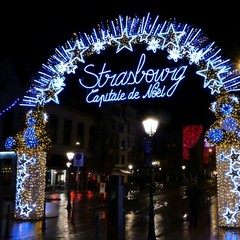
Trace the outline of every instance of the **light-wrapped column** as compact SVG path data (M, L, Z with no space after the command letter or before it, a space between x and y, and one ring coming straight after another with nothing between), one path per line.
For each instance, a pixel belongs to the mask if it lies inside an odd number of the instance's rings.
M14 218L21 220L37 220L43 218L44 214L45 192L46 178L45 180L46 166L46 157L47 153L43 151L30 150L25 152L18 152L17 166L16 187L15 205Z
M216 147L217 173L218 171L217 178L217 188L218 210L218 225L221 227L232 227L236 228L240 227L240 200L239 202L240 196L240 145L233 145L235 146Z

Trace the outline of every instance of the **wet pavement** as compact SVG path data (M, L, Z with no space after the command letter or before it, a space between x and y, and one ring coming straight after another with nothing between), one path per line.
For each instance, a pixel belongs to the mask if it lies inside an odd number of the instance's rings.
M34 222L24 221L15 221L12 219L13 201L8 201L4 202L2 227L2 239L27 240L44 240L67 239L96 240L112 240L107 237L108 228L107 225L107 214L106 201L97 193L90 192L76 193L72 192L74 199L72 212L69 214L67 210L67 194L63 192L47 194L46 217L45 221L38 221ZM240 239L240 229L225 229L217 227L217 201L215 195L210 196L208 201L201 208L199 219L199 223L197 229L189 228L189 223L186 216L187 208L187 200L182 191L180 188L174 190L164 191L154 195L155 231L157 240L236 240ZM129 200L125 200L125 221L124 232L125 240L147 239L148 227L148 194L141 195L136 192L131 195ZM11 206L9 221L6 220L7 216L7 206Z

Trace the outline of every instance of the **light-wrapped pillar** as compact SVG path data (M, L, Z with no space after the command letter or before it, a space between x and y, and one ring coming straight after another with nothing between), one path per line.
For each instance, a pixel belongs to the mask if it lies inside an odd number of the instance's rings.
M14 218L20 220L35 220L42 219L44 215L45 193L46 177L45 179L46 165L46 152L34 150L30 150L26 152L18 152L17 168L16 185L15 208L14 214Z
M236 145L234 146L230 146L227 148L216 147L217 169L218 174L217 175L217 189L218 211L218 225L221 227L232 227L236 228L240 227L240 200L239 202L240 196L240 145Z
M35 109L27 112L26 117L24 130L19 132L15 137L10 137L6 140L5 145L8 150L15 150L17 153L17 162L16 185L15 205L14 216L15 219L24 220L36 220L44 218L45 189L46 181L45 173L46 175L46 163L47 151L51 146L51 141L45 129L48 118L43 105L38 105Z
M240 106L240 102L238 96L231 94L230 96L223 88L219 94L220 95L216 95L217 101L213 102L210 109L215 113L216 117L215 123L211 125L205 136L208 144L215 146L216 152L217 182L218 217L218 226L223 227L240 227L240 151L240 120L239 116Z

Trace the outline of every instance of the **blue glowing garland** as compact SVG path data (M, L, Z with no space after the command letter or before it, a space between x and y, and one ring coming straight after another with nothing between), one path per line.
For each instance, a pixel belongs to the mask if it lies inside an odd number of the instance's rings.
M146 50L156 53L160 50L165 50L168 54L167 59L172 60L176 62L180 59L184 58L188 60L190 65L194 64L198 67L196 73L204 78L204 82L203 87L211 89L211 94L219 94L222 87L227 92L240 90L240 76L237 71L233 70L229 60L223 60L219 54L221 50L216 46L214 42L209 42L207 37L203 35L200 29L194 28L186 24L176 23L175 20L164 21L162 24L158 22L159 15L153 19L149 13L141 18L135 17L121 16L115 21L100 24L97 29L93 29L92 34L82 33L75 35L75 39L66 42L64 46L57 47L54 54L48 59L47 63L42 65L42 69L19 104L22 106L34 107L39 103L44 105L52 101L59 104L58 94L63 91L65 85L65 75L70 74L75 72L79 65L85 63L86 58L94 54L99 54L111 47L116 47L116 55L123 50L133 51L133 44L142 44L146 46Z

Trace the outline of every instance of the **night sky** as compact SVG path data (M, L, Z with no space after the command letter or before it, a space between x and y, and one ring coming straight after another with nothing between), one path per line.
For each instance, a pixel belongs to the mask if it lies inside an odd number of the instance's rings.
M159 14L159 22L171 19L176 19L176 22L189 24L193 27L202 29L202 32L221 49L221 56L225 59L231 59L232 63L236 66L240 53L240 30L239 11L232 1L228 1L223 4L218 3L214 4L209 1L196 1L183 3L185 1L150 1L144 0L109 1L70 1L62 3L58 1L55 6L53 1L49 7L50 2L38 1L34 1L27 3L22 2L18 5L12 3L1 7L2 14L0 16L1 28L0 57L10 57L15 67L22 82L27 85L30 84L32 74L40 70L42 65L55 52L55 48L63 45L72 38L74 33L91 33L93 28L96 28L97 24L118 18L119 15L137 16L140 17L146 16L149 11L154 19ZM178 93L171 99L165 99L158 103L150 100L144 105L137 103L132 103L133 105L143 107L146 109L158 109L159 113L163 118L165 122L173 123L178 121L182 124L200 123L209 124L213 119L213 115L208 108L213 98L208 91L206 92L201 86L198 80L194 85L190 75L188 80L186 80L188 86L183 89L178 89Z

